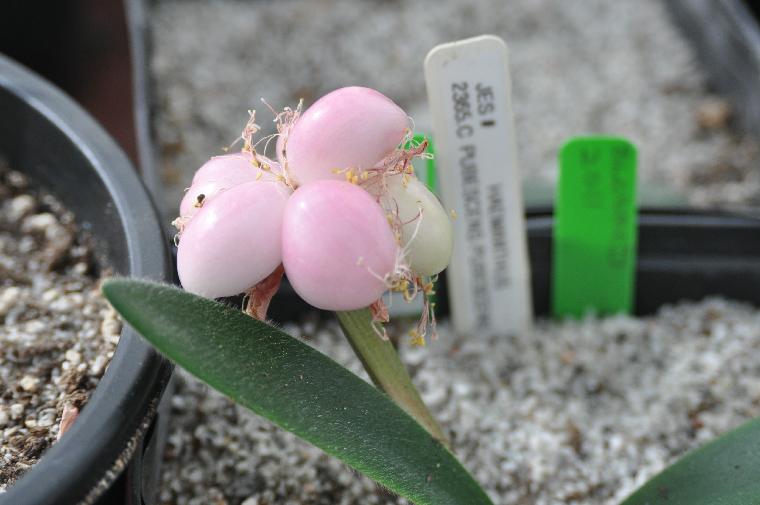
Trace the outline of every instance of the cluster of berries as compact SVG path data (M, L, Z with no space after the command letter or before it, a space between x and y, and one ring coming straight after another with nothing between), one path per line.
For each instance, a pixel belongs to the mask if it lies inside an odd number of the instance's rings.
M180 216L174 223L179 228L178 271L184 289L211 298L249 293L249 312L262 318L284 271L295 291L310 304L320 309L344 311L372 306L378 319L388 318L381 297L388 290L402 291L409 300L419 293L430 294L433 278L449 264L453 243L450 219L438 200L414 174L411 158L424 155L425 145L408 146L410 132L408 115L391 100L373 89L350 87L330 92L305 111L287 109L276 117L278 129L275 161L257 152L252 138L258 129L252 118L241 136L245 143L242 152L213 157L197 171L180 207Z

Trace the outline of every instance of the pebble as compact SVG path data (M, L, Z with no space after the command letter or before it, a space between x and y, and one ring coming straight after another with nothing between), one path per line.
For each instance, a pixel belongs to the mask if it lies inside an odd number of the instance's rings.
M107 336L114 336L118 337L120 333L121 329L121 323L116 314L112 309L111 309L106 312L100 327L100 333Z
M725 128L727 125L732 113L731 106L726 100L719 97L711 97L700 104L697 110L697 122L701 128L712 130Z
M50 303L55 300L60 296L60 292L57 288L52 288L47 290L43 293L41 298L42 302L46 303Z
M14 286L10 286L0 290L0 317L3 317L7 315L12 307L14 306L18 298L20 293L20 289Z
M57 415L55 409L47 409L42 411L38 417L37 421L37 425L40 427L48 428L53 426L55 423Z
M36 206L36 202L32 196L28 195L19 195L11 200L8 208L6 212L9 220L14 223L19 221L33 211L34 207Z
M19 384L23 390L29 392L33 392L37 391L39 384L40 378L27 375L20 380Z
M47 326L44 321L36 320L28 321L24 326L24 328L27 333L31 335L39 335L46 332Z
M102 355L98 355L95 359L90 365L91 373L97 376L102 375L105 369L105 367L108 362L108 358Z
M44 232L51 228L58 227L59 225L55 216L50 213L41 213L25 218L22 222L20 230L25 233Z
M49 305L50 309L57 312L67 313L73 310L75 306L70 296L63 296L58 298Z
M10 405L10 410L11 418L15 420L16 419L17 419L22 415L24 411L24 407L22 404L18 403L13 403L15 404Z
M76 365L80 364L82 358L80 353L74 350L69 349L71 350L66 351L65 356L66 360L71 363L71 364Z

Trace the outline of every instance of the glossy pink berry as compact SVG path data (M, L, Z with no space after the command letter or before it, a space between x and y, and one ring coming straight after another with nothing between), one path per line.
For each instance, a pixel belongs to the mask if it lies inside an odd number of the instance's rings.
M408 118L404 111L390 99L375 90L362 87L346 87L334 91L322 97L303 113L291 129L287 142L286 155L289 173L292 179L299 185L322 179L346 180L345 174L335 172L352 168L356 173L375 167L384 157L392 152L403 140L408 127ZM282 141L277 152L281 156Z
M283 214L290 191L286 186L278 182L260 180L243 183L225 190L200 208L192 219L186 224L181 236L178 248L177 265L180 281L186 290L210 298L235 295L249 289L269 275L282 262L281 245Z
M393 273L399 252L393 232L382 209L369 193L357 186L344 181L322 180L303 185L292 194L285 209L282 234L282 255L286 274L295 291L312 306L327 310L353 310L368 306L379 298L387 288L386 276Z

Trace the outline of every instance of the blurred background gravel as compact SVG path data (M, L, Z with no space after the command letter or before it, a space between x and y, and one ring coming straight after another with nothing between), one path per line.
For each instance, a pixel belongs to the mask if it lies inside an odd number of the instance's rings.
M154 122L166 192L165 206L172 214L194 170L235 140L247 118L247 109L258 108L260 123L267 129L270 115L259 99L264 98L277 110L304 98L306 106L331 89L351 84L375 87L396 101L414 118L418 131L430 132L422 64L427 51L439 43L488 32L504 37L510 48L519 156L524 177L551 184L556 176L556 151L567 137L587 133L619 134L630 138L640 149L640 180L652 198L669 204L678 200L659 196L664 186L683 193L691 204L733 206L760 203L760 176L757 139L732 133L728 104L712 95L689 47L671 23L663 2L656 0L586 0L570 2L559 0L484 0L473 2L430 0L409 2L376 0L192 1L156 2L151 13Z

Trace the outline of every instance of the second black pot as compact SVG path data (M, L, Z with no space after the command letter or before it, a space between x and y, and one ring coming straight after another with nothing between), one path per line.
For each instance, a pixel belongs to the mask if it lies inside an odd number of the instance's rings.
M760 308L760 219L725 213L679 209L671 211L662 210L641 212L639 216L639 234L635 281L636 291L634 308L637 315L652 314L663 305L689 300L697 301L709 296L721 296L729 299L748 302ZM551 300L552 252L552 235L553 219L550 211L537 210L529 213L528 228L534 309L537 314L548 314Z

